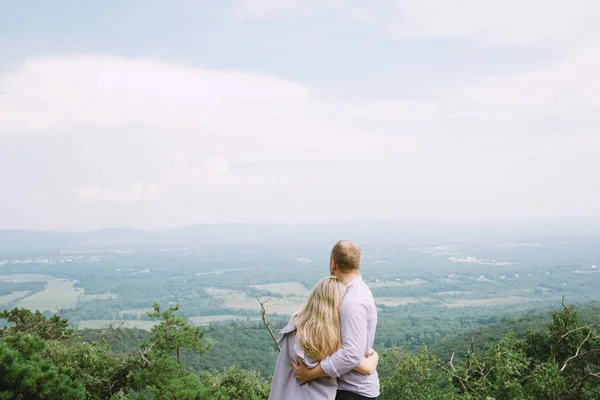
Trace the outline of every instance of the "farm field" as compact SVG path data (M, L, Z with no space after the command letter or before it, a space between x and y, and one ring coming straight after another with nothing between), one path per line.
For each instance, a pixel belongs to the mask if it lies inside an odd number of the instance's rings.
M56 312L62 309L75 309L77 302L83 296L84 288L74 288L74 281L58 279L48 275L30 274L17 274L13 275L0 275L0 281L11 282L46 282L46 286L44 290L31 294L17 302L16 307L44 311Z
M7 305L12 302L26 296L32 292L28 291L14 291L11 293L6 295L0 296L0 306Z
M262 301L268 300L265 304L266 314L273 314L290 315L299 310L304 305L307 296L296 296L297 292L301 290L308 294L307 288L297 282L287 282L289 283L277 284L259 285L262 287L270 287L295 295L283 298L273 297L269 299L264 296L259 296ZM249 295L245 292L218 288L205 288L206 292L214 298L224 302L223 307L236 310L249 310L258 311L260 308L257 298Z
M288 295L295 295L301 297L306 296L310 293L310 289L307 288L302 284L298 282L282 282L284 283L279 283L259 285L254 286L256 289L269 291L268 292L287 296Z
M291 315L302 308L305 302L305 298L293 297L287 298L272 298L265 303L265 309L268 314L272 314ZM248 310L259 310L260 308L257 298L245 297L247 298L227 301L225 303L225 307L233 309ZM266 300L265 298L261 298L261 300Z
M400 287L420 285L424 285L430 283L420 278L416 278L416 279L404 281L397 281L375 282L371 282L367 285L372 289L377 288L396 287Z
M508 296L510 297L503 297L483 299L471 300L463 299L459 299L445 304L441 307L453 308L460 307L484 307L501 306L517 304L523 303L525 302L536 301L536 299Z
M437 300L430 297L375 297L375 303L378 305L384 305L388 307L405 306L405 305L414 304L425 302L432 302Z
M205 288L206 292L214 298L223 301L223 307L236 310L249 310L256 311L260 310L260 306L256 297L249 296L244 292L234 290L215 288ZM274 314L291 315L300 309L306 300L305 297L299 297L294 296L285 298L272 297L265 305L267 314ZM261 295L260 300L266 300L268 299Z

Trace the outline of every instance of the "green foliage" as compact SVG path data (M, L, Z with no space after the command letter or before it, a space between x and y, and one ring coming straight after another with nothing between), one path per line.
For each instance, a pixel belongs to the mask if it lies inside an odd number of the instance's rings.
M73 331L67 320L57 316L45 317L41 314L17 309L0 314L10 325L0 330L0 399L19 398L109 399L262 400L268 398L270 383L257 372L236 366L219 371L203 368L199 373L189 366L188 361L206 357L211 351L203 329L191 326L176 305L163 310L156 304L149 316L158 322L150 333L134 330L125 332L126 340L140 345L124 345L121 351L115 353L108 342L118 343L113 331L94 335L87 332L92 341L85 341ZM583 322L572 306L565 306L554 313L546 327L518 335L508 332L501 340L478 347L473 339L459 347L468 349L461 359L452 356L444 362L424 345L414 351L409 345L380 352L381 400L405 398L417 400L508 400L512 399L591 400L600 398L600 337L593 326ZM250 335L245 342L239 327L232 324L216 329L211 334L216 336L223 331L222 343L234 342L238 337L245 346L260 338ZM265 337L264 341L268 352L271 338Z
M148 317L161 319L158 325L154 326L148 339L142 342L142 348L140 354L145 364L143 368L136 375L137 386L153 398L158 399L199 399L206 398L207 389L196 374L183 365L181 361L181 350L185 349L195 352L205 352L208 347L202 340L205 332L200 328L191 326L185 317L177 314L178 304L162 311L158 304L154 302L154 312L148 313Z
M196 371L209 370L225 371L235 365L245 369L260 371L263 377L270 377L273 373L275 363L278 355L278 351L262 321L254 321L250 322L233 322L209 326L205 337L211 342L211 350L201 356L194 354L185 354L184 360ZM271 320L270 324L276 334L287 322Z
M85 390L81 382L71 378L73 372L70 367L58 366L49 361L42 358L42 352L44 348L44 341L38 337L18 331L15 335L4 336L0 344L0 399L85 399Z
M179 314L177 304L163 311L157 303L149 317L158 319L158 323L149 334L140 335L140 331L134 331L132 338L145 337L134 351L114 353L104 335L114 341L114 331L106 332L92 341L85 341L75 332L67 320L55 315L47 318L41 314L17 309L0 314L10 325L0 330L0 399L6 398L41 399L45 398L78 399L180 399L187 400L264 399L268 397L270 382L264 381L257 372L236 368L221 372L196 374L184 362L181 356L183 352L198 354L207 351L209 347L204 340L204 331L198 327L192 327L184 316Z
M459 399L458 390L452 386L452 377L441 369L442 362L436 357L430 354L426 346L422 346L417 352L413 353L407 348L394 348L383 353L379 368L381 377L381 400L411 399L418 400L446 400Z
M552 320L544 331L530 331L522 340L509 332L501 341L480 350L471 342L465 357L458 362L452 355L449 362L444 365L424 347L412 354L408 349L395 349L383 355L381 370L382 374L382 399L410 398L427 400L440 399L466 399L507 400L514 399L533 400L540 399L563 400L590 400L600 398L600 338L593 326L584 324L577 315L572 306L564 306L562 310L552 313Z
M134 355L127 355L115 356L106 341L101 341L89 343L83 342L68 343L56 341L48 341L44 354L45 358L51 360L57 365L68 366L73 371L71 376L85 386L88 399L108 399L120 392L133 386L136 371L144 365L141 357Z
M21 332L39 336L42 340L67 340L72 338L75 334L74 328L70 327L69 321L57 315L53 315L47 319L43 314L38 311L34 313L26 309L15 308L14 310L0 312L0 319L6 320L10 325L6 326L0 330L0 337L11 335L17 332Z
M176 352L177 363L181 365L181 349L186 349L198 353L205 352L209 347L201 341L205 332L199 327L192 327L184 316L175 314L179 309L178 305L173 306L163 311L157 303L154 303L154 312L148 313L149 318L157 318L162 319L160 323L152 328L149 340L153 349L157 352Z
M12 282L0 281L0 296L7 295L11 294L14 291L26 291L37 292L43 290L45 286L45 282Z
M270 382L263 379L257 372L246 370L235 366L226 371L218 373L204 373L201 375L206 385L211 388L210 395L215 399L244 400L260 400L268 398L270 390Z

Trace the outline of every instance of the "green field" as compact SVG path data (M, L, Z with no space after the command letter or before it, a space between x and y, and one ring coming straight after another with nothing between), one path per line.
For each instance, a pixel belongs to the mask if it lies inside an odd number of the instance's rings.
M394 281L378 282L368 283L368 286L371 288L398 287L412 286L419 285L424 285L430 283L426 281L419 278L405 281Z
M47 275L29 274L16 274L14 275L0 275L0 281L15 282L46 282L46 287L43 291L32 294L24 298L17 302L16 307L25 308L33 310L56 312L62 309L75 309L77 303L83 295L84 289L74 287L74 281L69 281L52 277Z
M31 293L30 291L13 291L13 292L7 295L0 296L0 306L8 305L10 303L14 301L24 297Z
M48 275L34 274L12 274L10 275L0 275L0 281L11 282L45 282L55 279L54 277Z
M263 290L267 290L268 292L287 296L288 295L295 295L300 297L307 296L311 291L299 282L284 282L280 283L259 285L253 286L257 289Z
M461 299L450 302L441 306L444 307L451 308L462 307L488 307L509 305L518 304L526 302L535 301L535 299L519 297L515 297L509 296L510 297L505 297L482 299L473 300Z
M214 288L205 288L206 292L216 299L223 301L225 308L237 310L251 310L260 311L260 306L256 297L248 296L245 292L226 289ZM265 304L266 314L275 314L290 315L302 308L306 300L305 296L292 296L284 298L271 297L260 296L261 301L268 300ZM299 290L301 286L306 292L308 290L298 282L292 282L280 287L281 290ZM272 286L270 285L260 285L263 286Z
M293 297L287 298L273 298L269 299L264 297L260 300L268 300L265 304L265 309L268 314L275 314L290 315L299 310L305 305L305 299ZM248 298L228 301L225 302L225 307L233 309L248 310L260 310L260 306L257 299L246 297Z
M402 306L424 302L431 302L437 300L429 297L376 297L375 300L376 304L380 305L384 305L389 307Z

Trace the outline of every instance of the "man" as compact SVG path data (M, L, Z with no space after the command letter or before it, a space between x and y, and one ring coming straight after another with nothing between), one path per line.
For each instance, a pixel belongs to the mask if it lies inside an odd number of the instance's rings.
M377 322L377 313L374 299L370 290L361 277L360 270L360 261L361 255L359 247L349 240L342 240L335 244L332 250L330 260L330 272L346 284L347 292L341 305L341 323L342 347L330 357L322 361L314 369L309 369L299 360L299 365L292 365L297 379L303 384L317 378L328 376L338 378L338 388L336 400L359 400L376 399L379 395L379 381L377 371L370 375L363 375L353 370L369 352L373 345Z

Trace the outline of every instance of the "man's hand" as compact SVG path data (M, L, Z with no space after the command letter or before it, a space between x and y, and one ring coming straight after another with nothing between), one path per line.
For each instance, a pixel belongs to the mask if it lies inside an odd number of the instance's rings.
M311 377L310 370L302 360L296 355L296 360L292 363L292 367L297 380L298 380L300 385L303 385L308 382L315 379Z
M296 360L292 363L292 367L295 375L300 385L302 385L315 379L328 376L323 370L319 363L315 368L309 369L303 361L296 355Z

